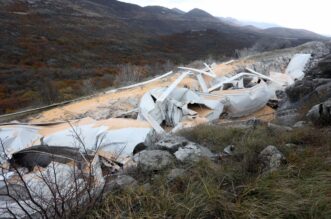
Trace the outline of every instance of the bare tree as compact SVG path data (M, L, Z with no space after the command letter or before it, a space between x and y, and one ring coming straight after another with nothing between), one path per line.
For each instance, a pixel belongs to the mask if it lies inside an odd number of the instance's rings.
M88 209L93 208L98 200L104 185L104 183L98 156L91 157L85 152L81 153L81 159L77 159L56 154L48 154L51 161L49 165L45 168L38 166L35 167L32 172L27 173L23 173L24 167L20 167L13 163L9 165L2 165L0 175L4 185L1 189L0 198L0 202L4 203L3 208L0 208L1 214L5 217L19 218L23 217L34 218L71 218L73 215L78 217ZM27 150L23 153L39 153L44 154L48 152L32 149L31 151ZM7 160L10 161L11 159L5 152L5 146L1 139L0 143ZM56 161L65 159L68 161L64 164ZM9 177L9 172L13 175ZM52 146L43 146L47 148Z

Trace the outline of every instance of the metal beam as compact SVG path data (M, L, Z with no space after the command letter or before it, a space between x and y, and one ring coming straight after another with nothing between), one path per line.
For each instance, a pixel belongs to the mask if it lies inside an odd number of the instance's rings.
M204 64L209 71L214 75L216 76L216 75L212 69L208 64L204 63Z
M203 93L208 93L208 88L206 84L204 78L203 80L202 74L197 74L196 76L200 85L201 89L202 89Z
M171 93L185 77L191 73L188 71L183 73L182 74L182 75L175 80L166 90L164 93L157 98L157 102L163 102Z
M143 116L154 129L158 134L165 134L165 131L164 130L152 116L148 113L146 109L141 109L141 112Z
M194 72L200 73L208 76L214 78L216 78L216 75L214 75L211 73L201 70L192 68L184 67L178 67L179 69L188 70Z

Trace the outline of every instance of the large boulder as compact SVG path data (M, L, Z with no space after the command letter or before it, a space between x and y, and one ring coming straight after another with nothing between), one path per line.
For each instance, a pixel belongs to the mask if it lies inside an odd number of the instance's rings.
M326 56L321 60L320 60L316 66L312 68L312 69L308 74L308 75L313 77L314 78L331 78L331 54L329 54Z
M316 105L311 108L307 114L307 118L315 124L318 125L331 125L331 97L330 99L322 103Z
M288 87L285 91L290 102L296 102L298 101L302 98L314 91L315 87L315 85L313 81L311 80L299 80L301 81L296 81L293 85Z
M284 156L275 146L270 145L265 148L265 149L261 151L258 157L261 164L262 171L265 172L271 172L278 169L281 165L281 164L285 162L286 160Z
M139 168L144 171L148 172L149 171L156 171L161 170L169 166L174 163L174 157L168 151L156 150L145 150L141 152L135 155L134 155L133 159L137 162L138 168Z

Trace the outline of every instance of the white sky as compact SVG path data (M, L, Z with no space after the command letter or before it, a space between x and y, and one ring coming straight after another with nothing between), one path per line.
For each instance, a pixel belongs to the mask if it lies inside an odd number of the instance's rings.
M170 8L176 7L184 11L188 11L194 8L199 8L208 12L215 16L232 17L241 20L255 21L262 22L274 23L285 27L307 29L322 34L331 35L331 0L120 0L122 1L137 4L142 6L153 5L158 5Z

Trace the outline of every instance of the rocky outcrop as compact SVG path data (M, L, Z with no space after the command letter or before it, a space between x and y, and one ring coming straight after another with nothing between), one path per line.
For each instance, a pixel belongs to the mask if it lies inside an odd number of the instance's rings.
M309 76L313 78L331 78L331 54L327 54L323 59L319 61L317 65L312 68L310 72L307 73L307 76Z
M325 101L331 98L331 54L325 54L321 52L314 54L312 60L307 68L306 74L303 80L297 81L291 86L286 89L286 97L280 102L277 114L278 121L283 124L290 125L294 125L298 121L307 119L305 116L308 110L315 104L321 104ZM310 118L313 114L314 119L313 120L319 117L318 113L309 113ZM317 112L320 111L316 109L320 106L316 106L313 111ZM329 44L325 44L326 48L331 46ZM324 111L325 113L328 108L327 106ZM322 118L325 114L324 112Z

